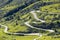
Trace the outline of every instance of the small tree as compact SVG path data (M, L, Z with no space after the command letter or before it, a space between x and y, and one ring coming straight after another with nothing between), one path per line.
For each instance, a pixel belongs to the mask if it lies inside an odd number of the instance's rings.
M18 22L16 20L16 25L18 25Z

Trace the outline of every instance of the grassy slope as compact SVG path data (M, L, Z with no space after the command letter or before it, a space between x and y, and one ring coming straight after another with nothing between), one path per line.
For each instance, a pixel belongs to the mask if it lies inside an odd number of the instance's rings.
M41 7L40 10L44 12L45 11L47 11L53 13L60 13L60 8L59 10L60 6L60 3L56 4L55 4L47 6Z
M60 40L60 38L58 37L54 38L56 37L48 36L44 36L38 39L39 40Z
M28 40L26 39L30 40L34 40L32 39L39 37L37 36L24 36L12 35L8 35L3 32L4 29L2 28L0 28L0 40Z
M17 15L14 17L15 18L9 21L3 21L3 24L8 26L10 30L8 31L12 32L16 32L21 30L22 31L28 31L26 30L27 28L25 25L21 26L20 27L21 21L16 20L18 19L17 18L18 14L19 15L21 14L19 13L14 14ZM13 39L20 40L28 40L26 39L31 40L32 40L38 36L21 36L9 35L5 34L1 28L0 31L0 35L1 33L0 38L2 40L6 39L4 40L15 40ZM10 7L8 3L8 8L7 5L4 7L0 9L2 10L6 11L4 12L12 10L13 9L18 7L17 3L13 2L10 4ZM52 38L48 36L40 38L43 40L47 39L50 38L51 40ZM24 18L28 15L29 17L29 14L25 15L24 15L20 18ZM18 25L16 25L16 21L18 21L18 23ZM53 38L53 40L55 40L55 38ZM58 40L60 39L58 38L56 39ZM2 19L5 20L5 19L6 18ZM12 7L12 9L10 8ZM25 20L22 21L23 22ZM15 1L16 1L17 0L15 0ZM19 4L19 3L18 2L18 4ZM23 2L23 4L24 4L24 3ZM16 4L16 5L15 6L15 4ZM13 5L14 6L12 6L12 5ZM6 7L7 7L7 8L6 9ZM6 13L4 13L4 14L5 14ZM47 19L47 21L48 21L48 20ZM23 24L24 23L22 23L22 24ZM14 24L14 25L13 26L13 24ZM15 28L14 29L14 27L15 27ZM44 38L46 39L43 38L46 37ZM39 40L40 40L40 39L39 39Z

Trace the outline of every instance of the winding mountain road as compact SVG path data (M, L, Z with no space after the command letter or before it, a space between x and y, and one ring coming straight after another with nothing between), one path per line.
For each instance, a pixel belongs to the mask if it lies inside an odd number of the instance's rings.
M36 11L31 11L30 13L32 14L37 21L45 22L45 21L38 18L36 13L34 12ZM36 12L41 12L39 10Z
M30 25L28 20L26 23L25 21L25 25L29 26L28 27L36 29L41 30L52 32L56 32L54 30L46 29L38 28ZM39 10L37 11L32 11L30 12L34 17L36 20L41 22L45 22L45 21L38 18L36 13L34 12L41 12ZM43 36L41 33L39 36L40 37L33 39L36 40ZM43 34L45 35L47 34ZM35 21L35 23L36 23L36 22Z
M19 34L22 35L20 34L25 35L38 35L40 37L33 39L36 40L43 36L43 34L37 33L31 33L27 34L23 33L14 33L8 32L8 26L7 26L0 24L1 27L4 27L4 33L10 34L19 35ZM42 30L52 32L56 32L54 30L46 29L39 28L32 26L28 23L31 23L28 21L23 23L25 24L25 25L31 28L38 29L38 30ZM36 13L34 12L41 12L39 10L37 11L32 11L30 12L33 16L35 20L42 22L42 23L45 22L45 21L38 18ZM36 22L35 21L35 23L36 23ZM45 34L44 33L44 35L45 35Z
M39 38L43 36L44 35L39 35L39 37L34 39L34 40L38 40Z
M8 32L8 26L2 25L0 23L0 26L5 28L4 31L5 33L9 34L20 35L18 34L23 35L38 35L40 37L33 39L35 40L40 39L38 38L42 37L42 34L38 33L31 33L27 34L23 33L14 33ZM44 29L35 27L30 25L29 22L30 21L28 21L24 23L25 25L31 28L38 29L38 30L42 30L52 32L56 32L54 30ZM34 11L29 12L33 15L36 20L41 22L45 22L45 21L38 18L35 12L36 11ZM41 12L39 10L36 12Z
M28 21L24 23L26 24L25 25L29 26L30 28L34 28L39 30L43 30L51 32L56 32L53 30L45 29L34 27L29 24L31 22ZM35 14L36 11L31 11L30 13L32 14L37 21L45 22L45 21L38 18L36 12ZM40 10L37 11L38 13L39 11Z
M8 26L2 25L0 23L0 26L5 28L4 31L4 33L10 34L19 35L39 35L41 33L26 33L28 34L24 33L14 33L8 32Z

